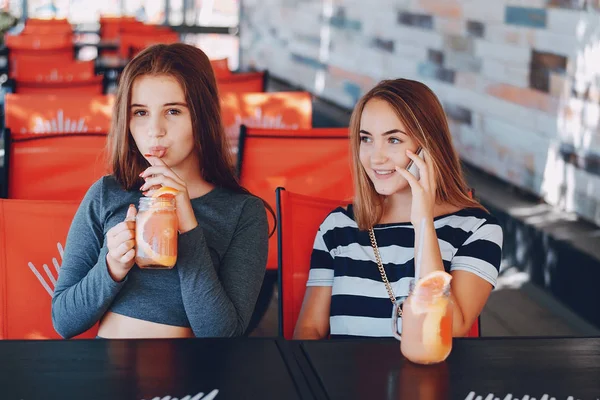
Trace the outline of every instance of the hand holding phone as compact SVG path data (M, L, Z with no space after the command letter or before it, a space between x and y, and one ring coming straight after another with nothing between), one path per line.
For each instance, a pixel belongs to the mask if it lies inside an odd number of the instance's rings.
M418 166L415 164L413 160L410 160L410 161L406 168L408 172L409 172L418 180L420 179L420 175ZM423 150L421 147L416 151L417 156L424 160Z

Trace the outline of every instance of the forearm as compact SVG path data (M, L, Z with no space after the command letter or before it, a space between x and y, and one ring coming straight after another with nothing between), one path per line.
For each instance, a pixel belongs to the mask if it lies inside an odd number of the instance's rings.
M180 251L177 266L180 278L184 307L194 333L198 337L225 337L238 336L243 334L249 322L262 281L264 273L264 265L261 273L246 280L243 279L232 285L227 290L216 271L202 228L199 226L179 237ZM256 287L252 294L242 295L243 289L238 286L248 285Z
M318 340L326 338L327 335L320 333L318 329L314 327L304 326L297 326L294 332L293 339L298 340Z
M421 278L434 271L444 271L444 266L439 245L437 236L434 225L433 220L430 220L425 222L422 233L421 230L421 226L415 226L415 275L417 279ZM419 261L419 252L421 256L420 265L418 265ZM420 242L421 235L423 239L423 243ZM417 278L416 274L420 274Z
M52 319L55 330L64 338L69 338L84 332L93 326L104 314L124 284L124 282L114 282L109 274L106 263L106 251L102 250L100 254L98 263L92 267L84 277L78 280L70 270L76 267L72 265L63 265L65 269L61 271L52 300ZM76 262L72 258L69 263Z
M420 227L415 227L415 274L419 273L421 278L435 271L445 271L443 261L433 220L425 222L423 229L423 244L419 243L419 239L421 234ZM450 299L453 315L453 336L464 336L470 327L465 327L465 320L459 303L451 288L450 295ZM421 253L421 258L420 269L417 266L419 250L420 245L424 247ZM418 268L421 272L416 272Z

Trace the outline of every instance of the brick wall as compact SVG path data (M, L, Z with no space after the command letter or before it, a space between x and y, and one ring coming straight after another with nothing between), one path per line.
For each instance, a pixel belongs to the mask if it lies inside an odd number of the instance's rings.
M244 0L241 24L241 66L270 70L274 74L350 109L359 97L381 79L399 77L419 80L430 86L440 98L449 117L455 143L463 159L507 181L543 197L549 202L600 224L600 0L253 0Z

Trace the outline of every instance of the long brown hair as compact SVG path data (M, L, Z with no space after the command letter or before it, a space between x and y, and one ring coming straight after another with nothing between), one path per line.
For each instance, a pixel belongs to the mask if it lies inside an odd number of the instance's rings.
M404 79L382 81L362 97L354 108L350 123L351 148L355 191L354 206L354 215L359 229L366 230L379 222L383 214L384 195L377 193L373 185L359 159L360 143L360 124L363 111L367 103L373 99L379 99L387 102L395 112L415 141L429 153L429 167L434 169L437 185L436 202L449 204L462 208L484 208L470 196L470 190L464 178L458 155L453 146L450 132L443 108L433 91L421 82Z
M242 187L236 177L232 155L225 135L221 117L221 110L216 79L209 59L203 51L193 46L181 43L167 45L159 44L148 47L127 64L121 76L116 96L114 110L108 144L112 171L116 179L124 189L129 190L139 187L142 182L138 175L150 165L137 148L129 129L132 85L137 78L144 75L167 75L176 79L183 89L190 112L194 139L194 149L200 163L199 168L205 181L219 187L225 188L237 193L250 194L248 190ZM263 202L275 221L275 212L263 199Z

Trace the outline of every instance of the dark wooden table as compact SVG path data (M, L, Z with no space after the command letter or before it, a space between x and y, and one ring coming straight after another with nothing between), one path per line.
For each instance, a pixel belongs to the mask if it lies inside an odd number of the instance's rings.
M309 342L291 342L295 355L313 387L316 398L323 399L415 400L476 399L479 395L481 400L508 399L509 393L512 399L523 400L525 395L538 400L568 400L600 399L600 338L529 338L481 338L455 340L452 353L444 363L432 366L419 366L403 359L396 340Z
M195 400L260 399L288 400L313 398L296 364L289 362L280 350L280 341L273 339L258 339L249 339L119 340L24 341L0 341L0 399L5 400L97 399L108 400L133 399L138 400L170 397L180 399L189 396ZM205 395L196 397L201 392Z

